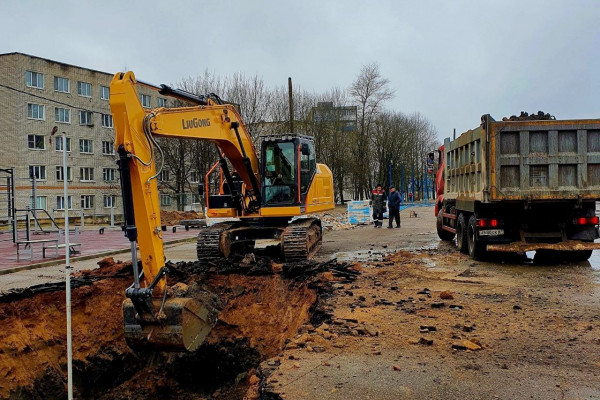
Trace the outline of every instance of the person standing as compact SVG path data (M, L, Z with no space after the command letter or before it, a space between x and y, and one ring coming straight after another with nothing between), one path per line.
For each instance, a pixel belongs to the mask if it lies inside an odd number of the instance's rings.
M373 216L375 228L381 228L383 223L383 215L385 207L385 192L382 188L382 184L378 184L372 192L371 202L373 209Z
M394 186L390 186L390 192L388 197L389 219L389 223L388 227L389 229L393 228L393 221L395 220L396 224L396 228L400 228L401 225L399 208L400 210L401 199L400 194L396 191Z

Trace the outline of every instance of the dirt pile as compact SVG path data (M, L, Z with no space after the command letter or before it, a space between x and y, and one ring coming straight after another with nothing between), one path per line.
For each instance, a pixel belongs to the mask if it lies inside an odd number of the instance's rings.
M191 296L208 290L219 298L222 306L218 322L204 344L195 353L171 353L135 354L127 347L123 335L121 305L124 298L124 289L131 284L130 266L105 259L99 269L84 272L75 278L72 299L75 391L78 398L122 399L175 398L202 399L208 397L219 399L243 398L249 383L256 380L256 369L261 361L277 355L306 321L327 319L328 311L320 307L320 298L331 292L331 281L335 272L342 280L344 275L352 275L345 265L308 263L304 272L290 265L266 265L265 260L259 259L245 270L224 269L224 273L214 266L201 268L195 263L182 263L171 267L170 284L185 282ZM0 334L0 398L56 399L65 397L66 349L65 327L64 284L53 284L12 292L0 298L0 319L4 328ZM258 274L243 275L254 268L260 270Z
M180 221L184 220L188 220L203 219L205 214L194 211L167 211L161 210L160 215L162 225L177 225Z
M65 301L64 283L49 285L41 285L23 290L10 292L0 298L0 318L3 328L0 333L0 398L6 398L11 394L19 398L60 398L64 397L64 371L66 363L66 340ZM102 348L111 347L112 357L120 357L129 352L122 337L122 323L119 319L124 290L130 283L130 278L124 275L124 264L113 262L97 270L91 271L74 278L72 296L74 373L78 376L84 376L88 364L87 359L96 356Z

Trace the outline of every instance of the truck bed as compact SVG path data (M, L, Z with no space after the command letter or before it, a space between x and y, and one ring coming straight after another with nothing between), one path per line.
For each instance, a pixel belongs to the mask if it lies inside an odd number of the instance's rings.
M494 121L490 116L483 116L481 127L465 132L453 142L446 138L445 145L446 157L445 198L470 201L492 202L506 200L520 201L586 199L600 199L600 120Z

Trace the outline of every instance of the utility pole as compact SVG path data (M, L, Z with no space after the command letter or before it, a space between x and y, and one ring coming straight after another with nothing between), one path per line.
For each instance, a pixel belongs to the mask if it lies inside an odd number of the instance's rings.
M293 124L294 118L293 104L292 79L291 77L288 77L288 82L289 102L290 122L290 133L294 133L294 128Z

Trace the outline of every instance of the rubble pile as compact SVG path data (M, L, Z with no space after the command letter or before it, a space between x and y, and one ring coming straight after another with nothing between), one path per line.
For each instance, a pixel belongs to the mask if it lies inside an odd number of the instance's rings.
M339 210L337 209L330 212L319 214L318 216L321 220L322 225L323 229L328 230L343 230L354 229L356 225L351 225L348 220L347 211L345 210Z
M548 113L544 113L543 111L539 111L535 113L530 114L521 110L521 114L519 116L513 115L509 117L503 117L501 121L516 121L539 120L556 120L555 116Z

